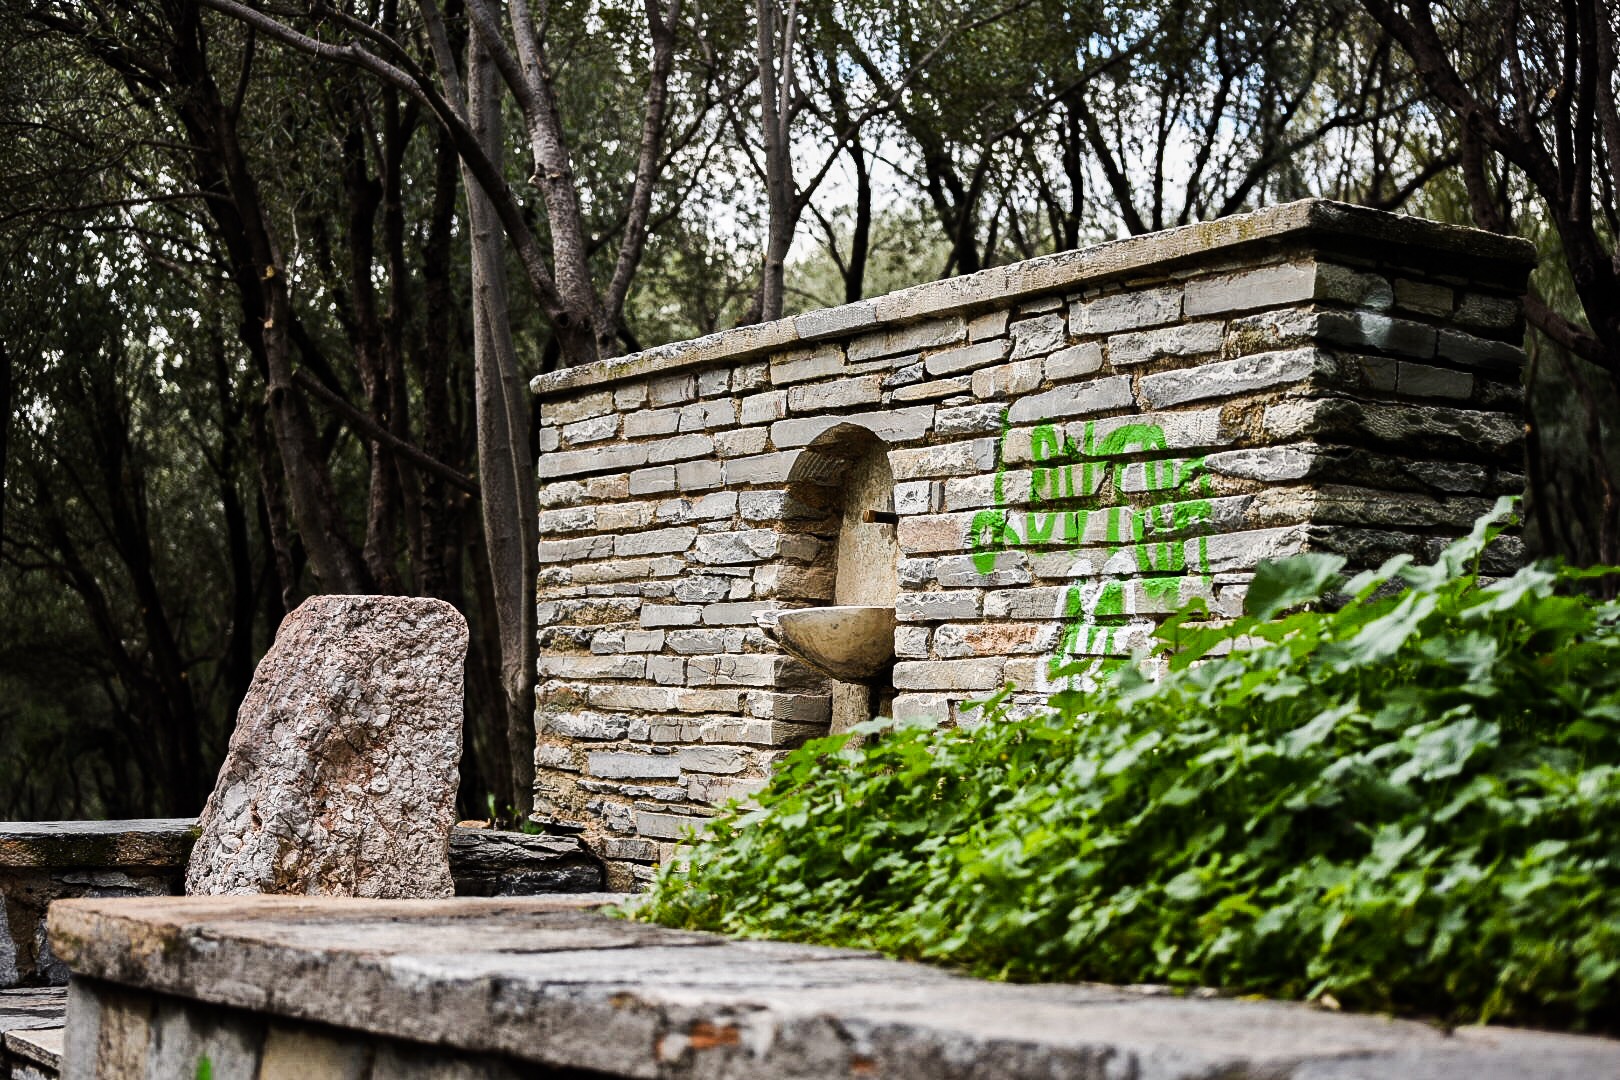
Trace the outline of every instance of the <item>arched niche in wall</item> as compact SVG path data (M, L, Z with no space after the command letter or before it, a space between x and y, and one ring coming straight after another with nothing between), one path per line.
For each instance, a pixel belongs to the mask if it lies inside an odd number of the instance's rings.
M888 613L886 653L892 665L893 608L899 591L894 485L887 444L869 430L856 424L840 424L823 433L802 451L789 474L788 491L791 501L821 515L814 528L828 544L823 556L832 572L831 605L840 609L882 609ZM837 733L887 710L894 695L887 666L864 682L834 681L832 692L832 731ZM853 621L832 632L857 634Z

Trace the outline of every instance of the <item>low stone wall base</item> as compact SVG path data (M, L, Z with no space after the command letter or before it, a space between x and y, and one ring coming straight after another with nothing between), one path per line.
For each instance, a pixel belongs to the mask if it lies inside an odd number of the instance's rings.
M1471 1027L1449 1031L1414 1021L1328 1012L1297 1004L1238 1000L1105 985L1016 985L983 981L863 952L677 931L614 919L589 911L609 898L597 897L380 901L271 897L60 901L51 911L52 944L74 969L64 1077L197 1077L206 1057L211 1080L299 1077L609 1077L804 1080L851 1076L969 1080L1208 1080L1509 1080L1620 1077L1620 1041L1501 1028Z
M68 1041L62 1080L116 1080L128 1077L171 1077L182 1080L378 1080L600 1080L601 1074L541 1068L503 1056L434 1047L364 1032L278 1018L250 1011L124 988L100 980L75 979L69 988Z

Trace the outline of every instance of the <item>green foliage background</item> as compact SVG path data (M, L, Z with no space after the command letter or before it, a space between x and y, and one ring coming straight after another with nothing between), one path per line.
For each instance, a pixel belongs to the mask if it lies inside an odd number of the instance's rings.
M1580 593L1592 573L1536 564L1493 584L1477 578L1478 561L1507 506L1427 567L1399 559L1345 582L1338 557L1315 554L1268 566L1254 579L1248 616L1222 628L1201 627L1189 611L1162 631L1180 650L1159 682L1125 667L1093 692L1057 694L1047 714L1016 720L994 699L974 731L869 724L864 745L840 735L795 751L752 811L736 808L716 822L683 868L666 867L639 916L673 925L880 949L1000 977L1198 985L1443 1017L1613 1027L1620 995L1620 607ZM1345 602L1334 611L1283 611L1330 596Z

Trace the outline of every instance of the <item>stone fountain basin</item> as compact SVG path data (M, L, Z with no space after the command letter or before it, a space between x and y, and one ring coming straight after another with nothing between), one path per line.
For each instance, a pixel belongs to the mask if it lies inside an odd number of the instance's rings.
M888 667L894 659L895 610L891 607L843 605L776 612L776 629L778 640L787 651L834 678L846 682L864 682Z

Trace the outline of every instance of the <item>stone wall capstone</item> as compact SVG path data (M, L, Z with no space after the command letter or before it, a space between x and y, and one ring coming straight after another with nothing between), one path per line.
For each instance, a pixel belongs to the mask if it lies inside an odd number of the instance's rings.
M1163 616L1197 596L1217 615L1235 613L1259 561L1305 550L1338 550L1364 566L1401 551L1427 558L1506 493L1521 491L1521 297L1535 251L1523 241L1316 200L1053 256L540 377L537 815L556 830L580 832L609 865L609 888L633 887L726 800L756 792L784 750L827 729L836 686L782 649L769 631L776 612L834 602L852 427L883 440L895 482L888 505L858 508L891 538L896 554L894 667L877 696L898 716L972 724L970 704L1011 683L1016 707L1033 707L1085 665L1144 645Z

